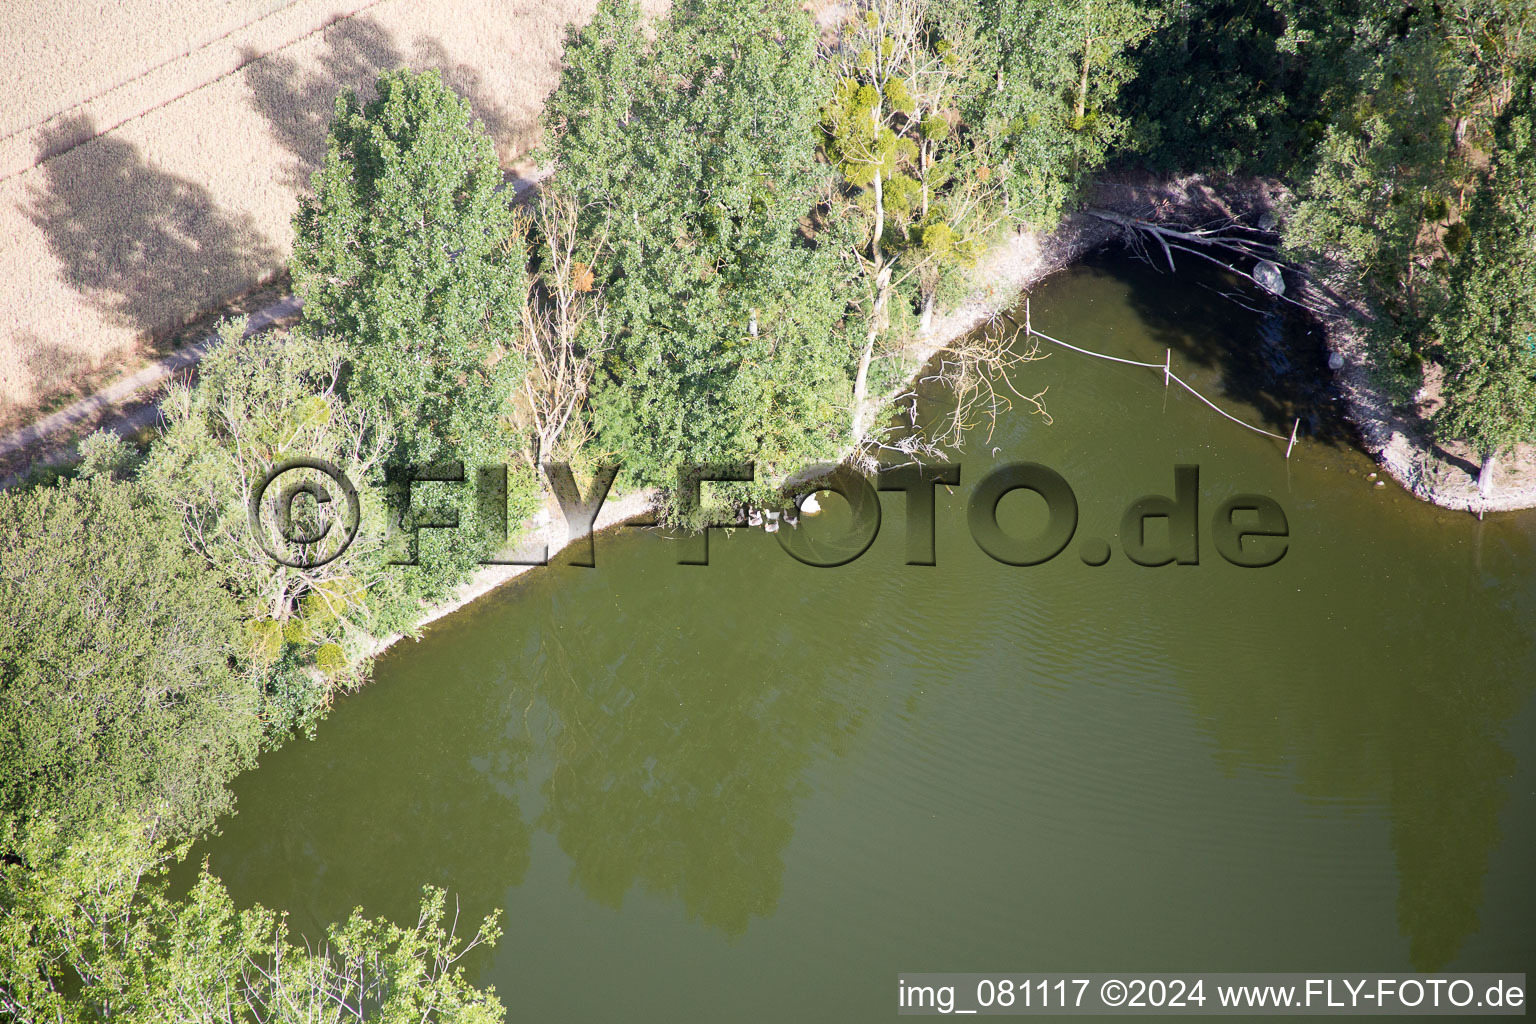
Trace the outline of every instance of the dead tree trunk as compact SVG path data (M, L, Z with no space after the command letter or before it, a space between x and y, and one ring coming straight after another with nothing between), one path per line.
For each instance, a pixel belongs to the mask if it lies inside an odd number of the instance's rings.
M1282 300L1320 316L1336 315L1338 311L1273 292L1250 270L1244 270L1229 261L1232 256L1253 261L1256 269L1259 263L1272 263L1312 281L1310 277L1293 265L1280 262L1276 245L1249 236L1260 232L1233 221L1214 228L1176 228L1102 209L1087 209L1086 214L1120 226L1129 234L1153 239L1159 246L1171 272L1176 272L1173 252L1184 252L1216 264Z
M877 340L885 325L884 321L889 295L892 268L886 265L876 276L874 284L876 295L865 343L855 377L853 433L856 442L863 436L867 422L868 374Z

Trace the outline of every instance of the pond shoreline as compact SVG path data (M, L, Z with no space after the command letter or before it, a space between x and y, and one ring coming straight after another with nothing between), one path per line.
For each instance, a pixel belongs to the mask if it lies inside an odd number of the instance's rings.
M1373 372L1361 326L1363 311L1346 296L1344 314L1329 320L1311 317L1330 353L1343 361L1333 377L1343 401L1345 416L1362 450L1415 498L1443 508L1477 514L1536 509L1536 446L1525 445L1496 463L1489 495L1478 491L1479 460L1464 443L1440 443L1433 438L1428 420L1440 403L1438 377L1431 372L1408 407L1396 404ZM1132 175L1100 183L1090 200L1097 207L1157 223L1171 221L1197 222L1218 217L1230 217L1253 224L1266 212L1278 211L1287 197L1283 186L1273 180L1243 179L1219 183L1204 174L1166 178ZM1337 295L1324 297L1314 284L1303 282L1303 292L1325 305L1339 305Z
M929 330L909 340L902 353L921 368L943 347L1011 308L1023 292L1056 271L1063 269L1116 238L1118 228L1084 214L1070 214L1052 232L1017 231L990 251L973 273L973 287L968 297L950 312L936 315ZM540 565L484 566L445 600L428 608L417 622L418 630L467 606ZM560 551L588 534L571 537L557 504L546 494L545 510L525 525L525 546L548 545L548 564L553 565ZM651 513L660 493L657 489L645 489L618 496L611 495L604 503L591 531L594 535ZM408 636L399 633L380 638L367 654L373 658ZM875 407L884 407L898 392L870 398Z
M1472 512L1513 511L1536 507L1536 462L1528 451L1498 468L1495 492L1482 500L1477 493L1475 464L1426 438L1421 418L1400 413L1371 378L1361 337L1349 319L1327 323L1315 320L1329 350L1345 359L1343 368L1335 373L1349 422L1362 449L1413 496L1446 509ZM1050 232L1018 230L992 249L973 272L973 290L956 308L936 316L928 331L908 339L902 354L922 368L945 346L1012 308L1021 296L1050 275L1071 266L1101 248L1124 239L1124 228L1085 213L1070 213ZM1202 174L1170 178L1132 177L1101 182L1091 197L1091 206L1154 221L1230 216L1250 223L1279 204L1284 190L1275 182L1249 180L1218 185ZM490 566L481 569L448 599L428 609L416 625L421 629L505 585L536 566ZM660 492L648 489L608 498L593 527L596 534L650 513ZM557 505L547 499L545 512L528 524L527 544L547 544L550 564L571 543L587 535L569 536ZM374 657L405 637L403 633L382 638L369 653ZM872 405L884 407L895 393L870 398Z
M1366 343L1356 321L1345 321L1324 327L1329 349L1344 360L1336 375L1352 424L1356 427L1362 448L1414 497L1445 509L1478 514L1536 509L1536 447L1521 444L1513 457L1507 455L1495 464L1491 491L1485 496L1478 490L1479 460L1466 444L1442 444L1432 439L1426 417L1440 404L1437 378L1431 377L1416 393L1414 406L1405 410L1394 404L1386 389L1376 382L1369 364Z

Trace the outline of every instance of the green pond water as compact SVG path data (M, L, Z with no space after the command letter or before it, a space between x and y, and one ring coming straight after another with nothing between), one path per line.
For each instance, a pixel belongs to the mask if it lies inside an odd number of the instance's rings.
M904 498L885 493L880 537L861 559L835 570L801 566L760 530L713 534L709 567L678 566L679 545L649 530L600 535L593 570L562 565L534 572L387 653L368 689L339 703L313 742L294 741L237 782L238 812L199 850L239 900L288 909L295 928L314 936L356 906L408 922L423 882L449 887L470 919L503 907L505 938L467 963L474 982L495 985L514 1020L883 1020L893 1015L900 971L1532 971L1536 953L1536 517L1448 514L1365 479L1373 468L1338 422L1308 328L1253 314L1220 297L1217 277L1160 275L1138 264L1104 257L1048 280L1031 298L1035 327L1078 345L1173 367L1234 414L1281 434L1302 414L1312 430L1286 462L1283 444L1236 427L1149 371L1058 351L1022 369L1021 388L1045 391L1053 423L1019 412L961 452L962 486L937 492L937 566L906 566ZM966 498L986 473L1008 460L1039 461L1070 481L1081 509L1076 541L1047 565L1003 566L978 550L966 527ZM1128 561L1116 537L1123 509L1145 494L1172 494L1175 464L1201 466L1201 564L1143 568ZM1209 514L1237 491L1273 496L1290 520L1289 553L1270 569L1238 569L1216 555ZM1023 535L1044 523L1043 502L1021 491L1000 503L1002 526ZM831 496L804 536L831 544L848 515ZM1078 556L1084 538L1115 540L1109 564L1091 568Z

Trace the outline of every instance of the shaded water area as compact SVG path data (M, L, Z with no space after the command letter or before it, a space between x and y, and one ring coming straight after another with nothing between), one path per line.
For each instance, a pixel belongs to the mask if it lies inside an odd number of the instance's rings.
M760 530L712 535L709 567L677 566L678 545L651 531L621 530L598 538L596 569L555 566L532 574L387 653L370 688L338 705L313 742L293 742L236 783L240 810L200 849L237 899L291 910L293 926L313 936L354 907L411 921L420 884L448 886L471 918L504 907L505 938L468 964L473 981L494 984L515 1020L878 1020L894 1015L897 971L1529 971L1536 967L1536 648L1536 517L1447 514L1366 479L1372 468L1331 409L1318 338L1225 301L1217 275L1173 278L1126 260L1097 259L1048 280L1031 298L1035 326L1073 344L1174 368L1231 412L1281 434L1302 414L1314 428L1287 463L1281 444L1228 423L1151 372L1059 351L1023 368L1020 384L1045 393L1054 423L1018 412L960 454L962 486L937 492L937 566L907 566L903 496L884 494L881 534L863 558L835 570L801 566ZM1043 462L1071 482L1082 510L1076 540L1049 564L1020 569L989 560L967 533L965 502L977 481L1009 459ZM1078 557L1084 538L1115 539L1123 509L1142 495L1171 493L1176 463L1200 465L1201 564L1140 568L1120 548L1098 569ZM1273 496L1290 519L1290 551L1272 568L1238 569L1219 558L1208 535L1211 511L1237 491ZM1022 535L1045 521L1038 500L1019 492L999 505L1003 526ZM803 529L835 537L847 512L834 497Z

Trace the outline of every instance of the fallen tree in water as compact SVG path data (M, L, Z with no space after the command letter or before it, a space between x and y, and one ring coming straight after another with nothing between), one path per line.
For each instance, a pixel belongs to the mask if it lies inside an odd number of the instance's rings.
M1298 267L1281 260L1277 244L1256 236L1271 235L1273 231L1260 227L1251 227L1234 218L1227 218L1214 225L1175 227L1099 208L1091 208L1083 211L1088 215L1121 227L1143 258L1147 258L1141 239L1149 238L1157 243L1165 258L1170 272L1177 272L1173 254L1175 250L1191 254L1214 263L1252 283L1265 292L1322 318L1333 318L1342 315L1341 303L1333 302L1326 304L1286 295L1283 274L1286 270L1317 286L1317 282ZM1253 260L1253 270L1244 270L1220 254Z

